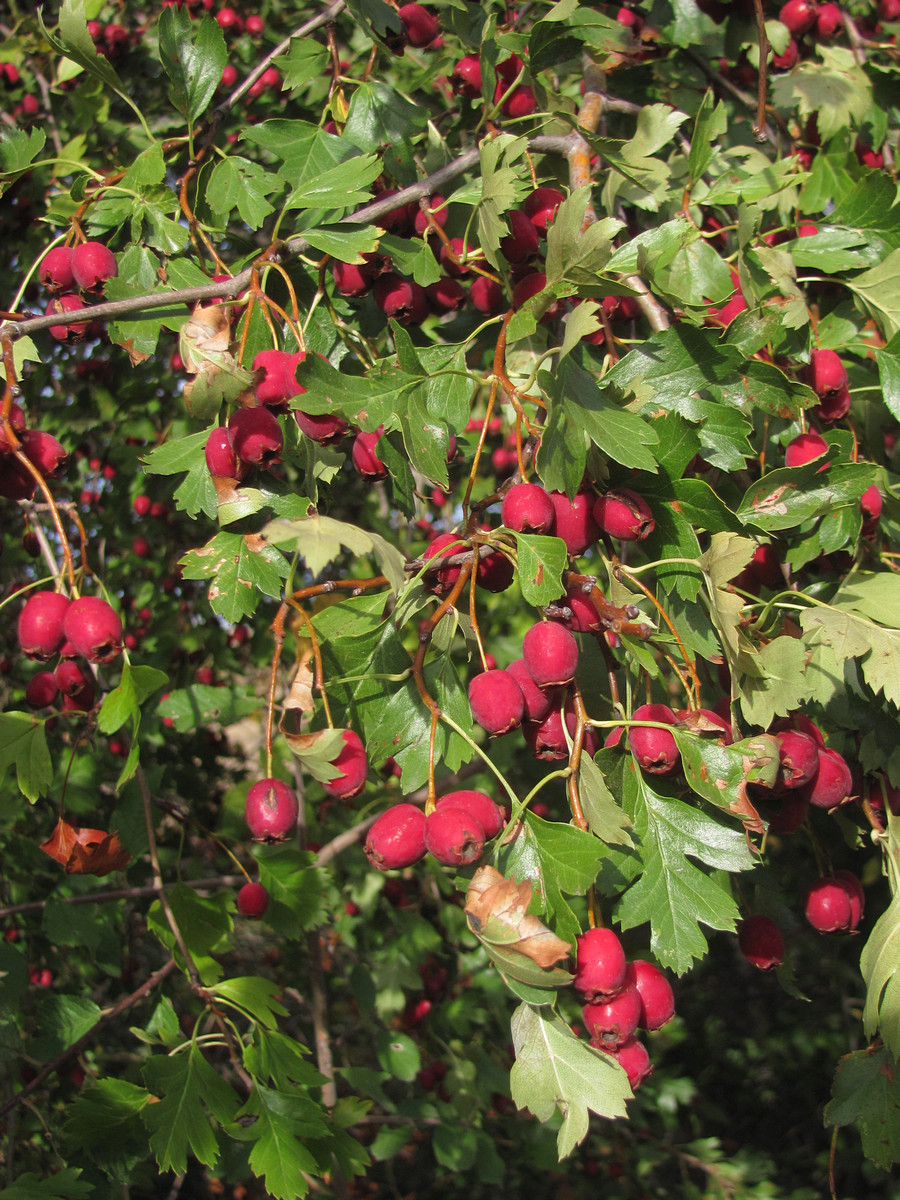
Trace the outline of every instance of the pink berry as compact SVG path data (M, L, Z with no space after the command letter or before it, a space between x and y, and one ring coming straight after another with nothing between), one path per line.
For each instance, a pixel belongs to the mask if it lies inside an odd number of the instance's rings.
M522 206L522 210L530 220L537 231L546 232L547 228L554 218L559 207L563 202L565 198L562 192L557 188L544 186L534 190L525 200Z
M446 794L438 798L436 805L437 809L451 807L461 809L475 818L484 831L485 840L489 840L497 835L506 823L504 810L484 793L471 790L458 790Z
M237 894L236 901L237 910L243 916L249 919L259 919L264 915L269 903L269 894L266 888L259 883L249 882L241 887Z
M464 553L466 548L459 536L451 533L443 533L433 539L424 550L423 557L427 559L435 557L453 556L459 553ZM440 570L426 577L426 586L439 595L443 595L450 591L459 577L460 571L459 566L451 566Z
M600 1048L611 1049L620 1046L635 1034L638 1027L641 1013L641 1000L636 987L632 983L610 998L598 1002L585 1004L582 1009L582 1020L590 1038L591 1044Z
M813 806L826 809L832 809L841 805L850 799L853 788L851 771L845 759L835 750L828 748L820 748L818 752L818 766L814 777L805 785L804 794Z
M444 275L436 282L428 285L425 289L426 297L431 307L436 313L441 314L458 311L466 301L466 291L459 282L451 277Z
M777 924L769 917L763 914L755 914L745 918L741 923L738 930L738 944L743 957L753 966L761 970L768 970L783 964L785 946L783 934Z
M873 526L877 523L881 515L883 504L883 499L877 484L872 484L866 490L860 499L860 507L864 520L864 526Z
M609 491L595 501L593 508L593 517L599 528L610 536L625 541L645 539L652 532L656 525L649 505L645 499L631 489L619 488Z
M814 779L819 768L820 749L812 737L798 730L789 729L775 735L779 743L779 750L782 784L788 788L800 788Z
M445 806L432 812L425 820L425 844L427 849L440 864L450 866L460 866L470 864L480 858L484 848L485 834L483 826L471 813L452 806Z
M649 1031L657 1031L675 1016L674 992L664 973L653 964L644 960L636 960L626 966L626 984L633 982L641 1001L639 1027Z
M604 1053L615 1059L628 1077L628 1081L631 1086L631 1090L636 1092L653 1069L650 1064L650 1056L645 1045L639 1038L633 1037L613 1050L609 1050L604 1046L600 1047Z
M811 352L809 365L803 371L803 378L821 399L829 393L841 390L848 385L848 375L842 361L835 351L828 349L815 349Z
M503 669L485 671L473 677L468 686L468 696L474 720L492 736L498 736L519 727L524 715L524 699L520 688L514 677Z
M299 814L299 803L295 792L282 782L274 778L266 778L257 782L248 791L244 816L253 840L269 842L285 840L295 828Z
M383 432L383 425L375 431L370 433L358 432L354 440L351 455L353 464L358 473L368 479L378 480L386 478L388 474L387 466L378 458L375 448Z
M102 242L88 241L74 247L72 251L72 271L74 279L80 289L88 291L102 291L105 281L118 275L118 266L114 255Z
M395 805L379 816L370 829L364 847L367 858L376 869L384 871L408 867L419 861L427 852L424 838L425 818L423 811L413 804L401 803Z
M44 431L34 430L25 430L20 436L22 451L44 478L57 477L62 471L68 458L68 453L54 436Z
M348 422L341 417L331 414L308 414L297 408L294 412L295 421L300 429L307 437L321 445L329 445L341 441L348 428Z
M576 969L573 986L589 1000L611 996L623 987L626 977L626 963L624 951L619 939L613 930L605 927L590 929L576 938Z
M570 683L574 679L578 663L578 645L573 633L558 622L538 622L526 632L523 642L523 658L529 673L536 684L542 688Z
M550 497L555 513L554 534L565 542L569 556L578 557L597 541L600 531L593 515L593 495L586 492L578 492L571 502L565 493L551 491Z
M816 18L816 36L828 40L833 38L844 29L843 15L841 9L834 3L827 2L818 6Z
M235 452L244 464L267 467L279 462L283 446L283 433L277 418L266 407L237 409L229 419L228 426Z
M818 434L810 432L797 435L785 448L785 466L790 467L801 466L818 458L827 451L827 442Z
M501 518L506 527L515 531L542 534L552 533L555 525L555 510L550 496L544 488L536 484L520 483L512 486L505 494L501 510Z
M857 893L846 880L832 876L820 878L809 887L805 899L804 910L806 918L813 927L820 932L850 932L855 928L861 915ZM850 900L857 901L857 921L854 922L854 908Z
M680 755L673 735L667 730L647 726L645 727L631 727L628 732L628 743L641 768L648 773L660 775L668 775L678 768ZM649 704L638 707L633 713L633 720L655 721L675 725L675 715L669 706L661 704Z
M335 778L322 784L325 791L330 796L347 800L357 795L364 788L368 767L368 761L364 745L354 730L345 729L342 733L343 746L333 764L341 773Z
M109 603L101 597L85 596L72 601L66 610L63 622L63 631L75 654L93 663L109 662L121 653L123 632L121 620Z

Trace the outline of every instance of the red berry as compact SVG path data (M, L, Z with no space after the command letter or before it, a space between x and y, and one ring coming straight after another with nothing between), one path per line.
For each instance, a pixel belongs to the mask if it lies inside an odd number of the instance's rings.
M576 972L572 985L590 1000L599 997L604 998L612 995L621 989L625 982L626 974L625 954L619 939L613 930L604 927L591 929L576 938Z
M272 349L257 353L253 361L253 372L263 371L264 375L255 388L256 398L259 404L278 409L284 407L292 396L304 393L305 389L301 387L296 378L297 366L305 359L305 353L301 351L294 353Z
M779 743L779 750L782 784L788 788L799 788L813 780L818 772L820 750L814 739L809 735L797 730L789 729L775 735Z
M433 812L426 818L424 835L426 848L442 865L459 866L470 864L480 858L484 848L485 832L479 821L469 812L453 806L446 806Z
M414 3L408 3L399 7L398 12L405 36L410 45L419 48L429 45L438 35L440 31L440 24L436 15L421 5Z
M468 696L474 720L492 736L501 735L519 727L524 716L524 699L520 688L514 677L505 670L498 669L485 671L473 677L468 686Z
M88 241L74 247L72 253L72 272L78 287L87 291L102 291L105 281L118 275L118 266L114 255L102 242Z
M437 809L450 807L461 809L474 817L483 829L486 841L495 837L505 825L505 812L485 793L469 790L460 790L445 794L437 799Z
M864 520L864 530L867 525L875 525L878 521L882 512L883 500L877 485L872 483L863 494L860 500L860 507Z
M369 830L364 849L371 864L379 870L383 871L408 867L420 860L427 852L424 838L425 818L423 811L413 804L399 803L380 815Z
M25 701L32 707L39 708L46 707L52 704L58 696L59 690L55 674L48 671L40 671L29 680L25 690Z
M640 1027L649 1031L658 1030L674 1017L675 1011L674 993L668 980L662 971L653 964L644 960L636 960L626 966L626 983L633 982L641 1001Z
M531 115L537 108L537 101L533 90L529 85L519 84L510 93L501 106L501 111L504 116L510 119L520 118ZM497 102L506 89L506 85L498 81L495 91L494 101Z
M649 505L645 499L631 489L621 488L611 490L596 500L593 507L593 517L599 528L610 536L624 541L641 540L650 535L655 527L655 522Z
M63 628L66 640L71 644L75 654L93 663L109 662L121 653L123 632L121 620L109 603L101 597L86 596L72 601L65 613Z
M383 432L383 425L372 433L358 432L354 440L351 455L353 464L358 473L364 477L370 479L377 480L387 478L388 470L386 466L378 457L375 448Z
M205 460L211 475L229 479L240 480L247 472L249 465L241 461L234 448L232 432L228 427L218 426L210 431L205 448Z
M828 809L833 809L849 800L853 789L852 775L848 764L838 752L829 748L819 748L818 753L818 766L814 777L805 785L804 794L813 806Z
M237 409L229 419L228 426L235 452L244 464L268 467L278 462L283 448L283 434L278 420L266 407Z
M761 970L768 970L783 964L785 946L783 934L777 924L768 916L761 914L755 914L745 918L741 923L738 930L738 942L740 950L747 962Z
M779 13L779 20L795 35L801 35L809 31L816 22L817 12L817 5L807 0L787 0L786 4L782 7Z
M592 1045L605 1049L619 1047L636 1033L641 1013L641 1000L636 987L632 985L624 988L609 999L583 1005L582 1020L588 1033Z
M377 279L373 287L373 297L375 302L388 318L393 318L405 325L420 323L428 313L427 297L422 287L413 281L405 279L395 273L386 273Z
M806 919L820 932L849 932L855 929L862 914L858 892L846 879L833 876L821 878L813 883L807 891L804 908Z
M435 194L427 198L426 209L432 220L441 228L445 228L448 218L448 210L443 195ZM426 210L419 205L415 213L413 225L415 233L422 236L429 227L429 222L426 215Z
M248 882L239 889L236 899L236 905L239 913L243 916L250 919L259 919L264 915L269 903L269 894L266 888L258 882Z
M843 30L844 26L842 10L835 4L829 2L819 5L816 18L816 36L825 39L831 39Z
M552 533L555 525L555 509L550 496L544 488L535 484L521 483L512 486L505 494L501 510L501 518L506 527L515 531L542 534Z
M785 448L785 466L790 467L801 466L818 458L827 451L827 442L818 434L810 432L796 436Z
M557 622L538 622L526 632L523 642L523 656L526 668L536 684L543 688L569 683L574 679L578 663L578 644L573 634L563 625Z
M440 557L451 556L465 552L466 548L457 534L445 533L439 535L430 542L423 552L423 557L429 559L436 556ZM451 566L440 570L426 577L426 587L437 594L442 595L449 592L459 577L460 571L459 566Z
M347 800L358 794L364 788L368 767L368 762L364 745L354 730L345 729L342 733L343 747L332 765L341 772L337 777L322 784L327 794L333 797Z
M626 1072L632 1090L637 1090L641 1083L652 1071L649 1054L643 1043L638 1038L633 1037L620 1046L614 1049L601 1048L618 1062Z
M499 250L510 264L518 264L524 262L538 252L539 244L538 231L526 211L515 209L506 214L511 230L510 234L500 240Z
M600 530L593 516L593 495L581 491L570 501L565 493L549 492L555 512L555 522L554 533L564 541L569 555L575 557L582 555L598 539Z
M19 616L17 626L18 641L23 653L32 658L46 660L56 654L65 640L64 619L71 602L68 597L60 593L47 591L31 594Z
M477 311L489 316L495 315L505 310L507 306L503 290L498 282L483 275L478 275L473 281L469 290L469 297L472 305Z
M51 291L61 291L71 287L74 281L72 266L72 251L71 247L60 245L53 248L46 253L41 261L40 268L40 279L42 284Z
M536 189L525 200L522 206L522 210L528 217L537 231L545 233L547 228L554 218L559 207L565 199L564 194L557 188L545 186Z
M650 727L631 727L628 732L629 747L643 770L651 774L668 775L678 768L680 755L673 735L667 730ZM650 704L637 707L633 713L633 720L654 721L675 724L675 715L669 706L661 704Z
M274 778L266 778L257 782L249 789L245 807L245 817L251 836L254 840L271 842L285 840L295 828L299 814L299 803L295 792L282 782Z
M81 298L73 293L65 293L51 300L46 310L47 315L62 314L78 311L86 307ZM52 325L48 328L51 335L55 340L72 342L79 341L85 337L88 327L87 323L81 323L77 323Z
M531 676L523 658L512 661L506 669L508 674L512 676L518 684L524 700L524 717L531 723L543 721L548 715L556 702L556 693L551 689L541 689L535 682Z
M265 25L263 18L255 13L246 18L245 23L245 27L246 31L250 36L255 37L261 36L264 31Z
M466 301L466 291L455 278L444 275L436 282L426 286L425 291L427 299L433 310L440 314L458 311Z
M477 55L469 55L464 57L456 63L451 74L451 85L457 94L470 98L481 97L482 79L480 61Z

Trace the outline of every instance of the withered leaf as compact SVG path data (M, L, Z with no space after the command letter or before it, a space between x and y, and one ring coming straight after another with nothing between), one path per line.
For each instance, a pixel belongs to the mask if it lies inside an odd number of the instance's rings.
M493 867L485 866L477 870L471 881L467 894L465 911L470 930L490 949L493 945L505 952L515 951L527 957L542 968L549 968L566 957L572 945L559 938L536 916L527 912L532 896L532 887L529 881L518 882L506 878Z
M102 876L125 867L131 860L131 856L121 845L117 833L71 825L61 818L49 839L38 847L65 868L66 874L87 874Z

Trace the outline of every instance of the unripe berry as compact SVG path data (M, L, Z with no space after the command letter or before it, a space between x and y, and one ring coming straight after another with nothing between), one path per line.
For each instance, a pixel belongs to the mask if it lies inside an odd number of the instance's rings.
M582 1009L582 1020L588 1033L592 1045L605 1049L619 1047L635 1034L639 1024L641 1009L641 1000L635 985L626 987L608 1000L585 1004Z
M23 653L32 658L45 660L51 658L60 648L65 640L64 619L71 602L67 596L57 592L44 591L32 594L19 614L17 629L18 640Z
M668 980L662 971L653 964L644 960L636 960L626 966L626 985L633 982L641 1002L639 1026L648 1031L658 1030L674 1017L675 1011L674 993Z
M497 835L506 823L504 810L484 793L470 790L458 790L439 797L436 803L437 809L451 807L460 809L472 815L483 829L486 841Z
M617 992L624 985L626 976L626 961L621 942L613 930L606 927L590 929L576 938L576 969L573 986L589 1000L599 997L604 998Z
M498 669L485 671L473 677L468 686L468 696L474 720L492 736L497 736L519 727L524 716L524 699L520 688L514 677L506 671Z
M565 493L551 492L550 497L555 513L554 534L565 542L569 556L578 557L597 541L600 530L593 516L593 495L581 491L570 501Z
M252 838L258 841L281 841L286 839L295 828L299 814L299 803L295 792L282 782L274 778L265 778L254 784L248 792L245 809L245 819Z
M656 525L649 505L645 499L631 489L620 488L609 491L595 501L593 508L593 517L600 529L612 537L625 541L645 539L652 532Z
M267 467L278 462L283 448L283 435L280 424L274 415L266 408L257 407L236 410L229 419L228 427L231 434L234 450L243 463Z
M63 631L75 654L93 663L110 662L122 652L122 623L117 612L100 596L82 596L70 604L63 619Z
M755 914L745 918L741 923L738 930L738 942L740 951L748 963L761 970L768 970L783 964L785 946L783 934L777 924L769 917L763 914Z
M667 775L676 770L680 761L680 755L673 735L667 730L649 727L631 727L628 732L628 740L629 746L642 769L650 774ZM675 725L675 715L669 706L661 704L650 704L637 707L633 713L633 720L655 721Z
M501 510L501 520L506 527L515 531L542 534L552 533L555 525L555 510L549 493L542 487L536 484L520 483L512 486L505 494Z
M341 773L335 778L322 784L327 794L333 797L347 800L358 794L364 788L368 766L368 762L364 745L354 730L345 729L342 733L343 746L333 764Z
M266 888L258 882L248 882L239 889L236 899L236 905L239 913L249 919L259 919L264 915L269 903L269 894Z
M401 803L395 805L379 816L370 829L364 847L366 855L372 865L382 871L405 868L419 861L427 852L424 838L425 816L421 809L409 803Z
M574 679L578 663L578 645L573 633L558 622L538 622L526 632L523 642L523 658L529 673L539 687L544 688L570 683Z
M84 291L102 291L105 281L118 275L118 266L114 255L102 242L88 241L74 247L72 253L72 271L75 282Z
M441 865L458 866L470 864L480 858L484 848L485 832L482 825L471 813L452 806L445 806L432 812L425 820L425 844L427 849Z

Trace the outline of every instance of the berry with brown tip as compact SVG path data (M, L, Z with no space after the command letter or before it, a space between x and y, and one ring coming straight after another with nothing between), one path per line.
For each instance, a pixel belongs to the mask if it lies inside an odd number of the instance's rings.
M509 488L504 497L501 509L501 520L506 527L515 531L539 534L552 533L555 525L555 509L549 493L540 485L528 483L519 483Z
M468 686L468 697L474 720L492 736L498 736L519 727L524 716L525 702L520 688L514 677L505 670L497 669L485 671L473 677Z
M74 279L72 267L72 251L71 247L60 245L53 248L46 253L41 261L39 272L41 283L50 291L63 291L73 285Z
M269 900L269 894L267 890L262 884L255 882L248 882L241 887L237 894L236 901L237 910L243 916L249 919L260 919L268 908Z
M613 930L603 927L588 930L576 938L576 969L573 986L590 1001L613 995L623 987L626 977L626 963L624 951L619 939Z
M625 1071L630 1085L633 1091L637 1090L641 1083L652 1071L649 1054L643 1043L637 1037L633 1037L620 1046L613 1049L605 1047L600 1047L603 1051L615 1059Z
M506 817L503 809L484 793L472 790L457 790L439 797L436 803L437 809L449 807L458 808L471 814L483 828L486 841L490 840L498 834L506 823Z
M24 654L31 658L45 660L50 658L58 652L65 640L64 619L71 602L69 598L61 593L46 591L32 594L26 602L18 617L17 632L19 644Z
M773 919L763 914L753 914L742 921L738 930L738 942L740 951L748 963L761 970L769 970L781 965L784 960L785 943L782 932Z
M408 867L419 861L427 852L424 835L425 819L423 811L413 804L399 803L380 815L369 830L364 849L369 862L377 869L383 871Z
M279 422L269 409L262 407L237 409L229 419L228 426L235 452L244 464L267 467L279 462L283 446L283 433Z
M86 241L74 247L72 251L72 271L74 279L80 289L87 291L102 291L106 281L118 275L118 268L115 256L102 242Z
M779 754L781 770L781 781L786 788L800 788L815 778L818 770L820 749L815 741L810 735L794 729L789 729L775 734L779 747Z
M563 625L557 622L538 622L527 631L523 640L523 658L529 673L538 687L545 688L569 683L574 679L578 663L578 644L573 634Z
M814 777L804 786L804 794L813 806L826 809L832 809L841 805L849 800L853 789L852 774L846 761L836 750L822 747L818 750L817 769Z
M249 789L245 806L245 817L251 836L254 840L267 842L282 841L289 837L296 826L299 814L299 802L293 790L280 780L271 777L260 780Z
M478 860L482 856L486 834L483 827L473 814L460 808L445 806L431 813L425 820L425 844L427 849L440 864L448 866L463 866Z
M634 984L627 986L610 998L594 1003L585 1004L582 1009L582 1019L592 1045L605 1049L619 1047L634 1035L639 1025L641 1010L641 999Z
M643 771L658 775L668 775L678 768L680 756L674 737L668 730L646 726L634 726L628 730L628 744ZM635 721L654 721L671 725L676 723L674 711L668 706L663 704L640 705L632 714Z
M119 616L107 601L98 596L84 596L72 601L66 610L63 621L63 631L75 654L92 663L110 662L122 652L123 627Z
M593 508L593 517L600 529L612 537L625 541L642 540L651 534L656 526L649 504L642 496L628 488L612 489L595 501Z

